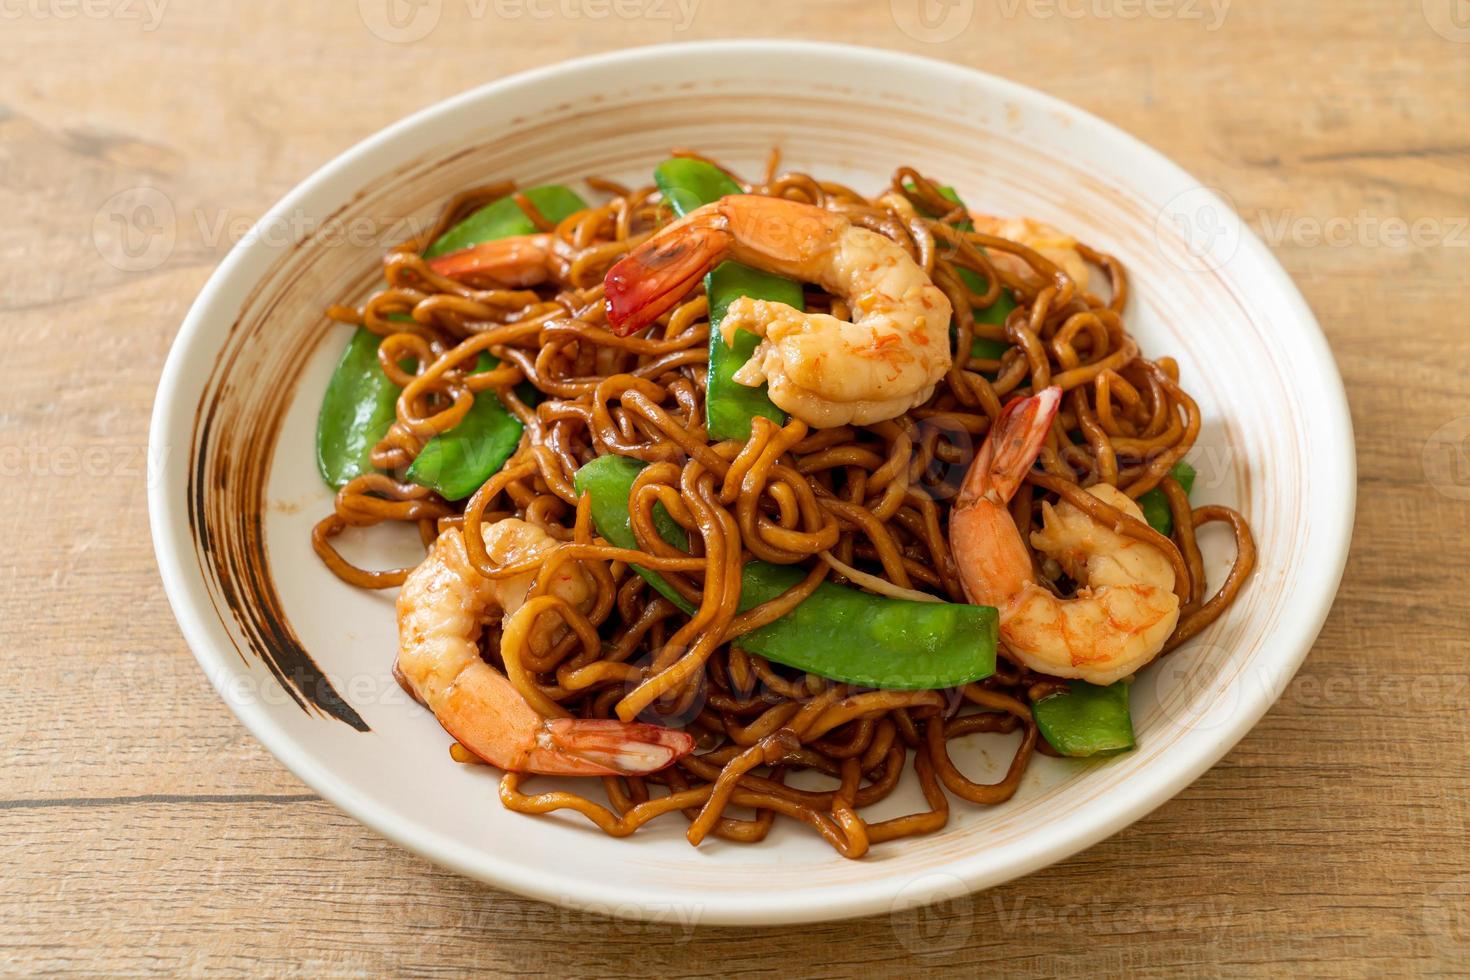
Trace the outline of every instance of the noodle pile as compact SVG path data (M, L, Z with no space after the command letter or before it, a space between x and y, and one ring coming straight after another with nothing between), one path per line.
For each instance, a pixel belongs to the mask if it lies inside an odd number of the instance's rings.
M1171 358L1143 359L1120 319L1129 286L1117 260L1081 245L1079 252L1111 280L1108 301L1083 292L1051 261L1020 243L960 228L966 216L912 168L899 169L884 195L904 195L915 208L892 208L846 187L801 173L781 173L774 153L762 178L746 190L824 206L903 245L953 302L960 352L978 335L1009 345L1000 359L960 358L929 401L894 421L821 430L755 418L750 441L709 442L703 427L709 308L702 286L647 331L622 339L607 327L601 282L609 266L671 219L654 188L587 181L610 199L552 226L523 194L516 197L529 218L557 239L548 284L531 289L478 288L434 274L419 253L444 230L515 187L502 183L462 193L424 236L396 247L385 256L385 286L358 308L333 306L328 316L381 334L380 364L403 389L396 421L372 455L381 472L349 482L312 535L317 553L343 581L365 588L392 588L409 570L369 571L343 560L330 540L348 527L412 521L427 545L445 528L461 525L471 561L486 576L505 577L535 566L497 568L486 554L479 526L511 515L538 525L559 541L522 612L484 627L483 653L542 712L589 718L639 717L689 729L700 747L668 770L642 778L604 778L605 804L570 792L527 793L523 774L501 778L502 803L522 813L575 809L610 835L623 836L671 810L683 812L694 844L709 835L740 842L760 842L780 816L805 823L845 857L860 857L873 843L931 832L947 824L950 795L977 804L997 804L1013 796L1040 741L1029 705L1059 685L1001 655L995 675L955 691L866 690L793 671L742 650L739 637L781 616L827 580L900 595L966 602L947 537L948 514L963 475L1005 401L1055 384L1067 393L1048 447L1012 505L1020 529L1039 527L1041 503L1063 498L1124 533L1161 546L1176 568L1183 611L1167 651L1201 631L1232 602L1254 564L1253 543L1244 518L1223 506L1192 507L1170 472L1199 436L1200 415ZM498 399L526 426L519 450L460 510L424 488L395 479L431 436L454 427L477 397ZM578 501L572 476L585 461L608 453L645 460L629 505L641 555L610 547L593 530L588 500ZM997 783L974 783L950 756L950 741L977 732L1021 733L1007 771ZM1100 481L1135 497L1161 486L1174 514L1172 542L1083 491ZM754 559L803 567L805 582L771 602L738 613L741 565ZM1208 598L1196 530L1215 521L1233 529L1238 556L1221 589ZM584 614L546 594L542 586L564 562L577 562L597 585L598 601ZM862 812L891 793L910 764L927 803L923 811L870 823ZM666 578L697 610L685 615L628 567L632 559ZM1020 303L1002 326L975 323L969 311L995 303L1004 283ZM559 616L567 627L549 651L529 647L529 626L539 616ZM690 534L687 554L664 542L652 528L658 503ZM807 309L848 317L844 303L807 287ZM826 789L797 788L789 779L803 770L826 777ZM983 296L966 288L960 269L970 269L991 285ZM1064 596L1073 585L1043 563L1039 571ZM482 350L500 359L500 368L471 374ZM1032 274L990 260L998 252L1017 256ZM533 408L516 391L524 381L542 394Z

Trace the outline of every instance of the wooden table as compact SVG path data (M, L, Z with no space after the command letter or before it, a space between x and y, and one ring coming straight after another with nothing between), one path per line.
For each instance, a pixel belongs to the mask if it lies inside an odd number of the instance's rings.
M1452 20L1454 0L1286 2L1173 0L953 0L918 21L915 1L696 2L687 25L673 0L637 2L638 17L602 16L598 0L420 0L440 21L419 40L384 41L382 2L143 0L6 0L0 4L0 319L6 336L1 454L5 709L0 718L1 967L8 973L50 969L420 972L486 967L517 973L828 974L988 968L1022 976L1077 971L1369 974L1470 967L1470 771L1464 748L1470 737L1470 418L1470 228L1470 24ZM650 42L762 34L826 38L919 52L1023 80L1122 125L1230 196L1300 284L1327 332L1349 388L1361 468L1357 536L1339 601L1314 652L1277 707L1222 763L1169 804L1111 840L1033 877L903 920L748 930L626 923L531 903L442 871L388 844L306 790L247 734L209 687L181 640L156 574L145 510L147 420L163 358L191 299L247 223L321 162L406 113L490 78L571 56ZM177 245L157 268L129 272L100 257L93 222L110 195L142 184L161 188L178 210Z

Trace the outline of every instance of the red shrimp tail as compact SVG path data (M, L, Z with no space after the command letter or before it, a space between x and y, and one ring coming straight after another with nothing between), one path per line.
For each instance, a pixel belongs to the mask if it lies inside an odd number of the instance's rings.
M547 253L543 234L488 241L427 260L429 268L440 275L463 282L483 282L507 288L525 288L543 283L549 277L546 268Z
M960 503L983 496L992 496L1002 502L1009 502L1032 467L1044 446L1061 404L1062 389L1050 386L1034 396L1014 399L1005 406L992 428L962 487Z
M536 751L533 755L541 767L534 771L548 772L557 767L556 771L568 774L627 775L646 775L667 767L693 750L696 742L688 733L645 723L598 719L555 719L545 723L553 747Z
M672 308L720 261L728 246L728 234L715 229L686 225L672 234L664 233L635 248L610 268L603 283L608 319L614 334L627 336L648 325Z

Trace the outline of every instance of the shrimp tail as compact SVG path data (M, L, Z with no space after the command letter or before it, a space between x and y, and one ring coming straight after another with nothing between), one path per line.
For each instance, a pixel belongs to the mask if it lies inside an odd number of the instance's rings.
M432 271L451 279L487 279L498 285L511 288L523 288L540 284L548 278L546 263L550 248L550 236L542 233L491 240L430 259L427 263Z
M543 718L522 698L506 677L477 659L463 670L441 697L433 699L436 717L448 733L482 760L506 771L576 776L642 775L658 771L692 751L695 743L689 734L644 723L597 719Z
M1000 504L1009 502L1040 454L1060 406L1063 391L1057 387L1050 387L1031 397L1013 399L1002 411L965 479L956 505L961 508L981 498Z
M693 750L695 741L688 733L650 724L599 719L552 719L545 724L546 736L552 747L533 752L533 760L543 764L568 764L576 768L571 774L614 775L643 775L661 770ZM548 773L552 769L537 769Z
M626 337L651 323L678 303L718 263L730 247L730 235L722 229L703 223L686 223L687 219L672 225L631 251L611 267L605 277L604 284L608 320L615 334Z

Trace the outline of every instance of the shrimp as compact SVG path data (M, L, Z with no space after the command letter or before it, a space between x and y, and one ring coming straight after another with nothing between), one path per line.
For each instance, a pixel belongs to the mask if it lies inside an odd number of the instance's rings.
M1044 505L1044 529L1031 535L1032 546L1055 560L1080 586L1074 599L1061 599L1037 582L1031 557L1006 505L1024 479L1044 443L1061 400L1061 389L1051 387L1035 397L1015 400L1005 408L967 475L950 520L951 545L967 597L974 603L994 606L999 610L1001 635L1008 649L1027 666L1042 673L1105 685L1137 672L1156 657L1176 627L1180 613L1173 566L1157 547L1097 524L1089 515L1067 502ZM1132 517L1142 519L1138 505L1113 486L1096 485L1088 493Z
M1074 282L1079 292L1086 290L1090 277L1088 265L1079 252L1077 240L1050 225L1030 218L1022 217L1005 219L981 214L971 214L972 221L976 231L1016 242L1032 249L1059 266ZM991 248L988 253L991 261L998 269L1011 272L1018 279L1038 286L1043 284L1035 271L1022 258Z
M549 265L554 256L554 236L547 233L536 233L489 240L470 247L447 253L428 260L428 267L438 274L454 279L487 279L500 286L511 288L525 288L542 284L549 278Z
M927 400L953 363L949 332L952 305L901 245L814 205L758 195L732 195L691 212L624 256L604 278L608 317L615 330L624 336L650 323L677 303L704 274L726 258L817 286L844 300L854 313L851 323L826 314L806 313L784 304L742 296L731 302L719 328L727 345L742 328L762 338L750 360L733 376L738 383L753 387L768 384L771 401L796 418L818 428L871 423L895 417Z
M506 678L481 658L478 642L480 624L497 607L508 615L524 604L537 572L494 580L483 577L469 561L461 531L452 527L440 534L427 557L407 578L398 597L399 651L397 665L399 676L459 743L487 762L509 772L596 776L645 774L660 770L693 749L691 735L652 725L617 721L542 717ZM543 529L510 517L482 527L487 552L498 564L509 565L546 555L557 543ZM582 611L591 605L594 587L580 568L564 565L550 592ZM531 646L546 650L560 626L543 616L530 636Z

